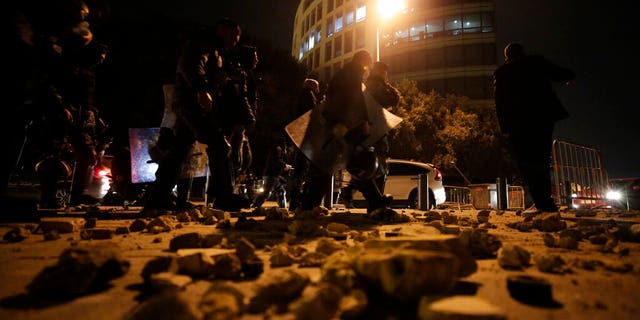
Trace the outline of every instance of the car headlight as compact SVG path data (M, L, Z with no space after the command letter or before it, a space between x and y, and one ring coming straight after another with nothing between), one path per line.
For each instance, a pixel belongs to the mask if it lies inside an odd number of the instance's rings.
M622 198L622 194L618 191L610 191L606 193L606 199L611 200L619 200Z

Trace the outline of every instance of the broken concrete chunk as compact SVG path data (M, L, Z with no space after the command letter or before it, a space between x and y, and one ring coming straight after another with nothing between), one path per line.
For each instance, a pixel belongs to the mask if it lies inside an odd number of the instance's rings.
M480 298L472 296L460 296L462 295L444 298L433 302L426 297L421 300L418 309L418 318L422 320L440 319L455 320L507 320L506 312L500 308Z

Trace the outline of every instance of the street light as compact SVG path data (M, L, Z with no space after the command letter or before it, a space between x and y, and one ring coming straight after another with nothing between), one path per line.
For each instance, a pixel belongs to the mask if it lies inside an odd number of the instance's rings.
M403 11L407 9L407 0L378 0L377 4L378 14L378 20L376 24L376 61L380 61L380 26L382 22L388 20L392 18L398 13Z

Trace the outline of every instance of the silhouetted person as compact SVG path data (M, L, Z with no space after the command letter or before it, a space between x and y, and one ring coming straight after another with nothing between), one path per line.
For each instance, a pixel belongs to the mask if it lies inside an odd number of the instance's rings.
M300 149L295 148L293 152L293 166L294 170L291 182L291 189L289 210L294 211L300 206L301 198L302 200L303 185L308 173L309 168L311 164L309 160ZM321 102L319 81L307 77L303 82L303 88L297 100L294 112L294 119L296 119L308 111L313 109Z
M207 188L207 202L220 209L228 211L237 211L250 205L250 201L234 193L234 184L230 156L231 148L227 138L235 124L247 125L255 120L244 95L239 93L237 84L233 82L230 62L235 61L230 56L231 50L239 41L241 32L240 27L233 21L225 18L219 21L214 28L213 33L203 32L186 44L177 64L173 106L177 116L174 129L175 139L172 150L160 160L152 190L144 210L150 215L154 214L153 210L172 209L169 200L183 163L187 158L193 142L197 140L207 145L207 153L211 178Z
M286 145L277 145L271 149L267 157L266 164L262 174L264 181L264 192L257 196L252 206L255 207L260 207L266 201L270 199L274 199L280 208L287 208L286 189L286 179L283 174L288 174L293 168L285 161L286 149Z
M501 132L506 135L513 156L533 199L536 208L525 210L525 214L534 214L542 212L554 212L558 209L551 195L550 165L554 126L557 121L567 118L569 115L554 91L553 82L571 82L575 77L575 73L571 70L556 65L541 55L527 55L521 43L510 43L504 49L505 63L496 69L493 76L495 105Z
M244 84L245 88L240 93L246 95L246 102L254 116L257 114L258 102L258 87L259 79L255 70L259 61L257 49L252 46L245 45L238 48L236 55L238 69L235 76L239 85ZM253 159L249 136L248 135L253 128L253 124L248 126L242 123L237 123L232 130L229 138L231 146L231 157L236 183L244 182L248 170L251 166ZM240 108L247 108L241 105Z
M367 202L367 212L371 213L379 208L386 208L391 200L382 195L375 182L376 175L378 171L379 163L373 147L365 148L361 145L370 135L370 128L371 124L363 91L363 84L365 72L371 68L373 62L370 53L364 49L354 53L352 60L348 63L333 76L327 89L325 107L322 113L333 136L332 141L345 145L347 158L346 169L357 181L356 188L361 191ZM302 205L303 211L319 205L326 190L331 188L332 177L335 172L325 172L313 164L310 169L310 176ZM335 154L336 159L341 155Z
M370 73L365 82L366 87L365 91L372 96L375 101L385 108L396 107L400 101L401 97L399 91L388 81L388 74L389 66L383 62L379 61L374 63ZM375 179L378 190L383 194L388 173L388 167L385 160L389 157L389 144L387 134L374 144L374 149L378 159L378 171ZM346 187L342 191L342 197L347 207L353 207L352 199L355 187L358 183L358 177L352 177L352 179Z

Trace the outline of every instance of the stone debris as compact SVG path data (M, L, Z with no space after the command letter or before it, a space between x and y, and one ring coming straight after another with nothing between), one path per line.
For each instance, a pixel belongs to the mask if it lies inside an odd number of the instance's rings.
M171 251L178 251L179 249L192 248L198 248L202 247L203 237L200 233L196 232L192 232L190 233L182 234L175 237L170 240L169 249Z
M307 286L301 297L297 300L291 303L290 307L291 311L294 315L295 319L322 320L329 319L335 319L338 314L341 300L343 293L339 288L331 284L322 283L317 286Z
M498 264L503 268L508 269L522 269L529 266L531 261L531 254L524 248L518 245L512 244L505 244L498 250L497 259Z
M56 230L60 233L70 233L77 232L84 227L86 222L84 218L60 218L56 217L52 218L48 217L43 217L45 218L41 218L39 224L34 231L34 233L40 232L45 233L51 230Z
M174 291L179 291L185 288L188 284L192 283L192 278L186 275L182 275L176 274L172 272L160 272L152 274L151 275L148 282L149 287L153 290L157 292Z
M554 254L546 254L544 255L534 255L534 261L538 269L543 272L549 273L560 274L571 273L571 269L567 265L565 261L561 256Z
M71 298L105 288L111 280L121 277L129 271L130 262L122 257L120 249L116 243L106 242L88 246L78 246L66 249L60 256L56 265L45 267L32 281L27 287L29 294L57 300Z
M123 318L130 320L166 319L181 320L202 320L203 318L202 314L197 307L190 302L190 298L187 293L181 292L169 291L161 294L155 295L142 303L128 315Z
M204 319L211 320L219 320L236 319L245 312L246 306L244 302L244 294L238 289L234 287L233 283L229 282L214 282L211 286L204 294L201 299L198 306L199 311L204 315Z
M373 249L367 250L354 258L354 268L357 274L365 279L367 283L383 292L389 297L399 301L418 301L423 294L447 293L453 288L458 278L460 267L460 262L455 255L448 252L421 250L401 248L402 249Z
M147 223L145 220L141 219L136 219L130 224L129 229L132 232L137 232L145 230L147 227Z
M23 227L15 227L5 233L3 237L3 240L7 242L18 242L22 241L26 239L30 236L31 232L31 231Z
M301 273L293 269L285 269L281 270L271 270L262 274L256 282L255 296L251 297L248 308L249 312L254 313L259 313L263 312L272 305L281 304L287 304L300 296L305 288L310 282L309 276Z
M506 312L501 308L478 297L457 295L434 301L427 297L422 298L418 307L418 319L425 320L437 319L458 320L507 320Z
M495 264L504 269L526 271L533 263L537 271L561 275L573 272L571 267L589 271L600 270L618 273L634 272L634 265L620 258L628 256L635 248L622 245L623 241L638 241L640 224L620 223L613 220L594 222L564 220L560 213L542 214L530 219L509 224L502 220L512 212L481 210L474 215L458 216L454 211L432 210L419 214L388 210L369 215L351 213L347 210L329 210L323 207L292 213L277 207L258 207L248 215L263 215L264 219L247 217L247 212L233 213L202 207L147 219L136 219L127 227L106 228L94 219L51 219L38 225L33 232L42 231L52 239L62 231L74 233L73 253L63 253L57 265L44 269L28 287L29 294L66 299L97 291L107 286L109 281L127 272L129 263L120 257L113 257L114 262L106 262L110 249L84 249L77 240L111 239L113 235L142 231L141 237L149 237L138 245L169 241L163 256L154 258L145 264L140 274L145 289L154 295L137 307L126 319L168 318L177 319L238 319L251 314L264 318L301 319L338 319L375 318L384 314L398 318L441 319L506 319L506 312L475 296L460 296L460 278L470 276L478 270L476 259L495 259ZM507 287L512 298L532 306L559 307L551 296L551 284L543 279L522 274L508 276ZM504 233L504 225L532 235L526 240L545 244L548 251L529 251L527 244L512 244ZM602 258L573 259L568 264L563 257L570 250L594 251ZM25 229L5 233L5 242L11 237L28 239L30 232ZM209 221L218 225L206 234L200 228ZM197 232L178 231L184 225L197 227ZM197 296L187 296L183 293L200 287ZM202 283L211 283L211 287L204 293Z
M543 278L526 275L512 275L507 278L507 288L512 298L524 303L539 306L550 306L556 303L553 299L552 288L551 282Z
M175 216L169 215L162 215L157 217L147 224L146 230L151 233L156 233L167 232L175 229L177 222Z
M83 240L99 240L112 239L114 234L114 230L102 228L94 228L90 229L84 229L80 231L80 238Z

